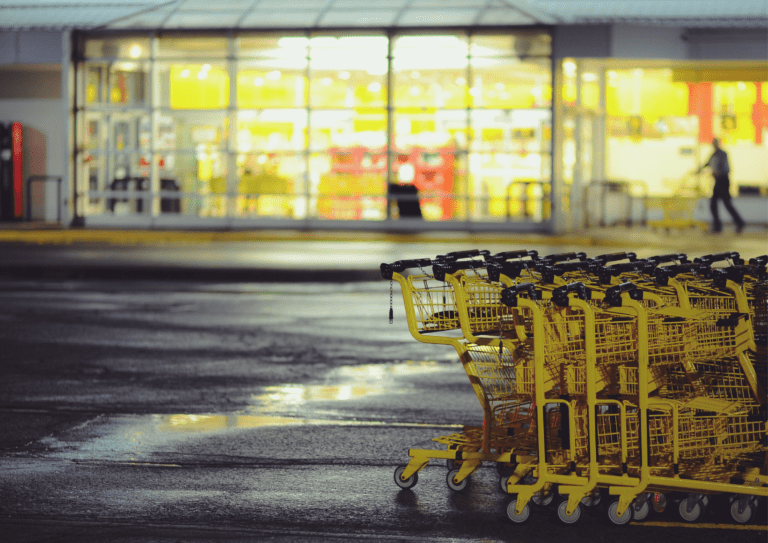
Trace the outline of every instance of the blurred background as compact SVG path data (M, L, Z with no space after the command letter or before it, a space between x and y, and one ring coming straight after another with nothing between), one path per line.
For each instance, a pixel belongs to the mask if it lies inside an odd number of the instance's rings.
M669 2L472 1L388 0L373 7L363 2L323 0L210 2L199 0L109 2L54 0L40 4L1 0L0 5L0 115L5 177L0 219L57 222L63 225L145 228L295 228L393 231L405 229L466 230L568 233L595 226L638 225L671 220L708 221L709 172L694 173L710 154L712 137L719 137L731 160L732 195L749 226L767 226L766 205L768 194L768 8L764 2L693 0Z

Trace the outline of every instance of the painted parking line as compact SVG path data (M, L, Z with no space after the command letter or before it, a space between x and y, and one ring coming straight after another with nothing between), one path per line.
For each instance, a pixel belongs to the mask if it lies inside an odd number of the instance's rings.
M737 530L762 531L768 531L768 525L752 525L730 524L704 523L691 523L655 521L649 521L647 522L633 522L632 524L636 526L642 526L682 528L716 529Z

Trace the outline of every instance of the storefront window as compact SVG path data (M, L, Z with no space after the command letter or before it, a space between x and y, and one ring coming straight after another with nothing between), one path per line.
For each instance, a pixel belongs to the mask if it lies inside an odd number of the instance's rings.
M161 36L158 40L158 58L163 59L173 59L181 61L185 60L202 59L222 59L227 57L228 49L228 41L226 37L222 36L190 35L177 35L170 34Z
M551 110L550 38L545 32L529 31L472 35L461 31L402 35L294 32L288 33L197 34L164 33L156 37L93 37L85 40L80 64L83 138L79 163L83 174L80 190L91 198L88 213L179 213L207 217L384 220L402 215L392 196L392 186L414 186L424 220L547 220L540 204L531 208L525 201L546 197L550 180ZM107 206L115 180L122 177L140 179L127 189L129 205Z
M762 185L768 168L768 153L762 136L764 127L760 125L761 117L754 114L765 102L756 90L767 83L757 79L764 76L765 70L748 67L713 70L687 66L661 69L655 68L608 69L606 73L607 123L607 154L606 169L612 177L641 181L646 184L651 195L667 196L684 192L688 194L709 194L710 179L704 174L692 174L710 156L712 137L719 137L728 151L732 166L732 185Z
M229 77L226 64L221 62L189 63L176 64L160 63L158 69L160 78L161 102L161 107L169 107L175 110L194 109L226 109L229 105Z
M89 62L83 65L86 74L85 91L85 100L87 104L103 106L119 107L148 105L149 87L149 66L149 62L128 60L129 61L103 62Z

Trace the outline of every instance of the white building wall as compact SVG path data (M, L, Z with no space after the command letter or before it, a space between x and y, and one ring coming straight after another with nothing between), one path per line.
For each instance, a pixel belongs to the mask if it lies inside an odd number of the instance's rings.
M64 137L66 122L66 105L68 99L61 89L61 67L63 51L63 37L61 32L39 31L0 31L0 122L6 123L19 122L23 124L23 176L25 187L25 214L27 207L27 199L31 198L32 219L55 221L58 215L57 188L55 182L35 183L30 194L26 194L26 181L32 175L62 176L65 184L67 171L67 155ZM66 186L62 185L62 197L66 198Z

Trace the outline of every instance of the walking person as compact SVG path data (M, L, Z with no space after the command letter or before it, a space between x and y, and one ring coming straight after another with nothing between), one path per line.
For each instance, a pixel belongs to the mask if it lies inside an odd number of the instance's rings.
M722 224L719 217L718 200L722 200L726 209L730 214L736 226L736 233L740 234L746 224L733 205L730 193L730 181L729 177L730 169L727 153L720 147L719 139L715 138L712 141L714 151L707 163L701 166L697 173L702 171L704 167L709 167L714 179L714 184L713 193L710 202L710 208L713 218L712 233L719 233L722 229Z

